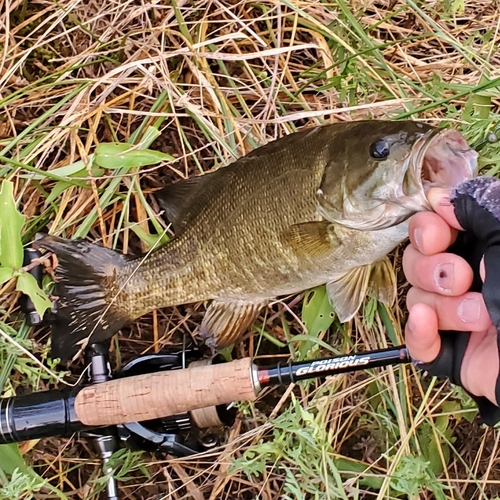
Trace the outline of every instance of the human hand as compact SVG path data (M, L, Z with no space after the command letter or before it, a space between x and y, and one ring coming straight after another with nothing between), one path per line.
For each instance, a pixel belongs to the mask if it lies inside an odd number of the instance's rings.
M412 358L423 363L432 363L441 352L441 337L438 330L453 330L450 335L467 336L460 339L465 350L461 364L458 368L461 385L471 394L478 397L484 397L497 405L496 390L497 379L499 375L499 353L496 328L493 324L482 293L469 292L473 279L472 267L461 257L446 251L455 240L461 227L455 215L454 208L449 199L450 191L434 188L427 194L434 212L420 212L411 219L409 232L411 243L404 252L403 261L403 269L408 280L413 286L408 293L407 302L410 313L405 330L407 348ZM481 279L485 279L484 264L481 268Z

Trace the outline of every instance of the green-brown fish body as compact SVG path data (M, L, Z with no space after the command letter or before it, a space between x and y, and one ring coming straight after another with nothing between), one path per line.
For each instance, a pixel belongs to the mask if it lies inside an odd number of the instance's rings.
M80 342L90 338L92 342L108 338L127 322L157 308L212 299L200 331L210 345L221 347L233 343L251 323L264 305L273 298L326 284L331 301L342 321L354 315L368 292L389 301L395 284L384 256L407 237L407 219L416 211L426 209L425 188L431 185L454 185L474 175L476 155L456 130L441 131L413 122L350 122L305 130L266 145L222 169L166 187L159 195L167 217L173 224L176 236L171 242L147 256L131 260L113 251L85 241L70 241L48 236L39 241L38 245L56 253L59 261L55 294L59 297L59 311L52 338L53 355L66 358L78 351Z

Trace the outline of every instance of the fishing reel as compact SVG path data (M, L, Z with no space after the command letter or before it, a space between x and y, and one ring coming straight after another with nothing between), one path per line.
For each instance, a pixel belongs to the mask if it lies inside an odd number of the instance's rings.
M160 419L118 425L117 430L121 442L131 449L140 449L153 452L165 452L178 457L188 456L208 450L219 445L222 435L221 430L233 424L238 410L222 405L202 408ZM218 356L211 359L201 359L201 353L197 348L174 353L149 355L140 357L130 362L117 374L117 378L155 373L168 370L173 370L224 362L223 358Z
M218 405L194 410L155 420L122 424L100 428L80 431L80 435L92 441L97 453L101 456L103 473L111 472L109 462L111 457L120 447L157 453L166 453L179 457L185 457L206 451L217 446L220 442L223 428L234 423L237 411L224 405ZM146 355L133 360L115 374L115 379L130 377L172 370L184 369L188 366L200 366L223 361L217 358L210 360L202 359L199 349L190 349L173 353ZM89 360L90 371L89 384L98 384L111 380L111 372L108 360L108 349L102 344L94 344L85 352ZM115 479L110 474L107 484L107 500L118 500L118 491ZM37 412L43 412L44 407L39 398L37 404ZM44 430L50 435L58 433L49 427ZM11 418L16 419L16 411L11 411ZM27 432L37 432L31 428ZM0 407L0 420L2 412Z
M167 453L180 458L204 452L217 446L220 442L224 428L234 423L237 411L224 405L208 406L152 420L122 423L114 425L89 427L82 424L74 412L75 399L81 387L71 390L49 391L0 399L0 443L7 443L53 436L69 437L76 432L93 442L95 448L102 460L103 472L107 474L112 472L109 462L113 454L122 447L156 453ZM139 376L179 370L185 372L187 368L208 366L212 363L216 364L224 360L217 357L211 360L202 359L199 349L184 350L173 353L142 356L130 362L112 378L108 358L108 349L102 344L94 344L85 351L89 361L89 385L93 386ZM110 473L107 484L107 500L118 500L117 483Z

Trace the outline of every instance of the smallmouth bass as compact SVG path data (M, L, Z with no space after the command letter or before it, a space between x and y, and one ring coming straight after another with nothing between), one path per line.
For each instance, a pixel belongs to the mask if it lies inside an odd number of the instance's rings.
M208 345L219 348L233 344L251 324L264 306L272 299L326 284L330 300L340 320L347 321L353 317L368 293L388 304L395 297L395 278L386 255L408 236L408 218L417 211L430 209L425 192L432 186L453 187L476 174L477 153L470 148L460 133L453 129L439 129L417 122L358 121L305 129L262 146L231 164L204 175L184 180L166 187L156 195L174 229L175 238L146 257L132 258L90 242L44 235L35 245L55 253L58 261L54 294L57 298L58 310L52 330L52 356L68 360L86 343L106 340L127 323L156 308L212 300L199 330Z

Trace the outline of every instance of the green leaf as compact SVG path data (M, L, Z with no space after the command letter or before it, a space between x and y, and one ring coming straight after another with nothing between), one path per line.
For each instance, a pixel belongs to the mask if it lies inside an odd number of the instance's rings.
M387 331L389 338L394 345L398 345L400 342L398 335L394 326L393 319L391 319L391 315L388 308L383 303L377 302L377 310L381 320Z
M83 178L88 176L88 169L85 163L81 159L69 165L61 167L51 170L51 173L58 175L60 177L83 177ZM95 155L89 155L88 159L88 163L90 167L90 172L93 177L98 177L102 176L104 172L102 169L95 165Z
M109 169L123 168L128 169L156 164L165 161L171 161L175 159L172 156L161 152L147 149L138 149L127 143L102 143L96 147L95 156L95 162L98 166Z
M38 314L42 317L45 311L51 307L51 301L47 297L45 293L40 289L36 280L32 275L26 272L18 274L16 289L29 296L33 303Z
M290 342L305 342L309 346L319 346L324 348L325 350L330 351L335 354L339 354L332 346L326 342L318 338L314 338L308 335L303 335L299 334L293 336L290 340Z
M334 458L334 463L341 473L351 473L350 476L360 478L360 484L365 485L378 491L382 487L383 481L383 477L377 476L374 473L370 474L370 465L347 457L340 457L338 458Z
M157 129L155 127L149 126L146 130L141 138L140 143L140 149L145 149L149 147L161 134L161 132Z
M0 267L0 285L1 285L6 282L13 277L14 273L13 269L8 267Z
M62 194L65 190L70 188L72 184L70 182L66 181L58 181L51 190L50 194L49 195L46 199L46 203L49 204L54 203L61 193Z
M0 468L6 476L10 476L9 480L6 484L2 484L0 492L0 498L21 498L20 493L23 493L22 498L25 498L25 492L33 492L38 491L43 487L53 492L55 496L63 500L68 500L68 497L58 489L49 483L32 469L25 461L18 448L17 444L13 443L11 444L4 444L0 445ZM31 496L26 498L34 498Z
M80 178L84 178L88 176L88 170L83 160L79 160L70 164L50 170L50 175L63 179ZM94 158L95 155L89 155L88 159L90 166L90 170L93 177L98 177L102 176L104 172L103 169L95 165ZM28 178L36 180L42 180L46 178L45 171L43 175L32 172L28 174L21 174L20 177L24 178ZM60 182L66 182L61 180Z
M167 242L168 240L162 236L164 235L153 234L146 232L142 227L138 225L133 225L135 226L131 226L132 231L147 245L149 249L156 248Z
M17 444L2 444L0 447L0 467L5 473L9 475L13 473L16 468L23 472L27 472L28 468L18 448Z
M309 291L305 296L302 309L302 320L304 323L310 336L317 337L319 333L328 329L332 323L335 317L335 313L330 303L324 286L320 286Z
M57 175L61 177L79 176L85 175L86 171L85 163L81 159L73 163L51 170L52 173ZM88 158L91 159L91 157Z
M335 317L334 311L330 304L325 287L321 286L310 290L305 296L302 309L302 320L307 330L309 338L316 339L320 333L328 329L331 325ZM306 342L300 349L301 355L307 355L307 352L318 342Z
M17 211L13 193L14 184L10 181L3 181L0 190L0 264L4 267L9 267L15 270L20 268L23 263L23 247L21 237L21 231L26 218Z

